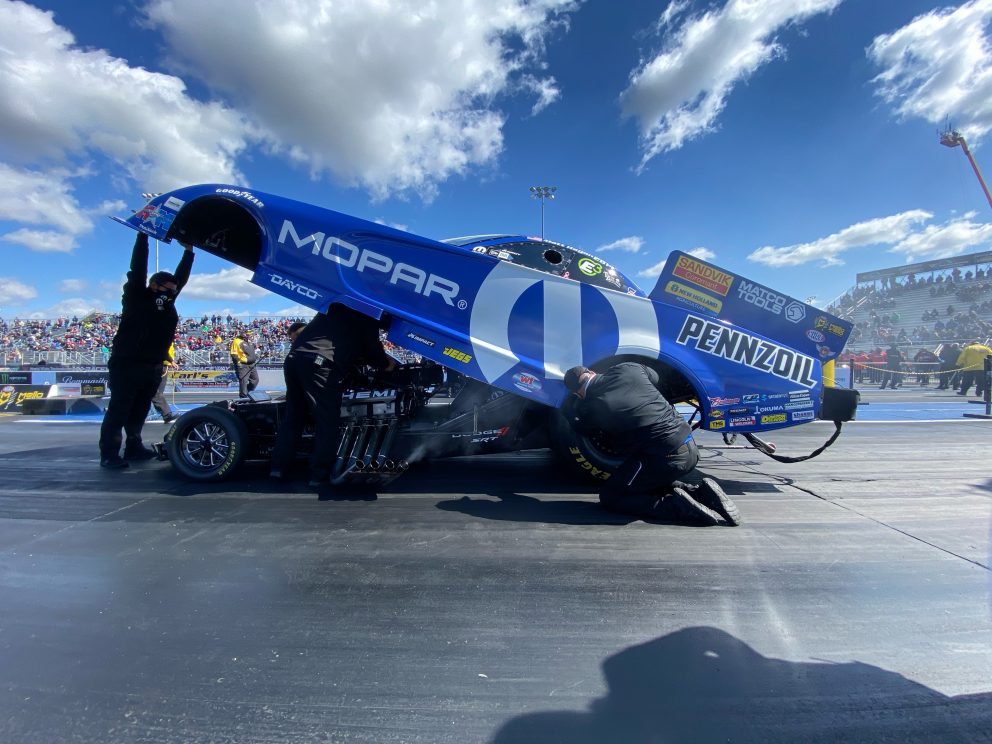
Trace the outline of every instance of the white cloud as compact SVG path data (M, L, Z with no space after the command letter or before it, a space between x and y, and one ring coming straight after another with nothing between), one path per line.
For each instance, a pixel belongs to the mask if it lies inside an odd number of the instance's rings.
M144 188L159 192L193 182L241 179L234 165L234 157L246 146L246 123L239 114L216 102L202 103L190 98L182 79L132 66L102 50L79 49L71 33L54 22L53 15L25 3L0 2L0 101L0 131L5 132L0 151L9 162L62 162L98 153L114 161Z
M266 297L271 296L269 292L249 282L252 272L240 267L233 267L214 274L193 274L186 286L182 291L179 302L183 299L193 299L244 302L254 298Z
M889 252L902 254L906 263L957 256L978 246L987 245L992 239L992 224L972 222L977 213L970 212L942 225L929 225L921 231L907 236L892 247Z
M667 262L667 258L639 272L638 276L650 278L657 278L663 271ZM712 261L716 256L715 252L705 247L698 247L687 251L688 254L705 261Z
M394 229L400 230L405 232L409 232L408 225L400 223L393 223L388 221L383 218L376 218L374 221L375 223L390 227Z
M268 315L272 315L282 317L288 317L292 318L299 317L308 320L315 315L315 311L310 308L298 304L278 310L273 313L265 313Z
M638 272L638 276L650 278L657 278L662 272L667 262L667 258L653 265Z
M17 305L32 299L36 297L38 293L36 287L25 284L11 277L0 277L0 305Z
M711 262L716 256L715 252L705 247L699 247L688 251L687 253L703 261Z
M922 210L912 210L900 214L869 220L853 225L826 237L807 243L783 247L761 247L747 256L748 260L774 267L795 266L815 261L822 261L823 266L844 264L838 255L855 248L873 245L892 245L902 241L912 234L915 226L931 219L934 215Z
M614 250L631 253L638 253L644 245L644 239L639 236L629 236L611 242L596 248L596 252L604 252Z
M679 148L692 139L713 130L732 90L760 67L785 52L774 36L781 29L837 7L842 0L729 0L723 8L689 16L676 26L677 18L684 9L684 3L671 3L657 24L672 39L657 56L644 62L631 73L629 86L620 96L623 114L638 119L643 153L639 171L657 154Z
M240 6L237 24L231 24L231 4L223 0L151 0L147 7L148 21L163 32L181 69L227 95L252 117L256 130L272 147L308 169L314 178L328 172L344 183L365 187L378 196L412 189L430 198L438 183L471 167L491 164L502 149L504 115L492 107L496 97L529 88L538 93L538 108L554 96L553 81L527 82L540 65L545 36L578 7L578 0L437 0L427 3L417 0L274 0Z
M35 230L27 228L22 228L0 236L0 239L13 244L19 244L38 252L61 252L66 253L71 252L76 246L75 237L54 231L42 230Z
M876 37L867 52L870 59L884 69L874 80L878 94L895 107L898 114L905 117L916 117L941 125L947 118L970 140L977 140L992 129L992 56L988 31L992 16L992 0L973 0L954 8L938 8L920 16L895 32Z
M68 298L46 308L32 312L31 318L83 317L91 312L98 311L104 312L108 311L105 305L97 300L81 298ZM113 311L120 312L119 308Z
M59 284L59 291L63 293L78 292L76 293L83 291L87 285L87 281L80 279L64 279Z

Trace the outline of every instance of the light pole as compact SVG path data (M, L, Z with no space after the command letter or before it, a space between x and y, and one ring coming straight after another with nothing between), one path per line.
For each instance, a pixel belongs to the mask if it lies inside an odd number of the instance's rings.
M544 240L544 205L546 199L554 200L557 186L531 186L530 191L534 199L539 199L541 203L541 239Z
M155 251L155 272L158 273L159 271L159 241L156 237L155 244L156 244ZM142 197L149 200L161 195L160 193L154 193L142 192Z
M949 129L941 134L940 139L941 144L951 148L961 146L969 161L977 177L991 208L992 206L992 195L966 142L964 137L957 130Z

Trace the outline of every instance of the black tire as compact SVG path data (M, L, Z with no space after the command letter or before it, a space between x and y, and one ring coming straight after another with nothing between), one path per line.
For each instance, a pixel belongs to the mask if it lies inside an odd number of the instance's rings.
M215 406L203 406L181 416L166 435L165 442L169 460L175 469L188 479L199 481L220 481L232 475L244 461L248 439L247 429L243 421L230 411Z
M612 449L607 434L600 432L590 436L576 432L559 410L553 410L550 415L549 430L552 449L566 470L576 477L597 483L601 483L609 478L621 465L624 458Z

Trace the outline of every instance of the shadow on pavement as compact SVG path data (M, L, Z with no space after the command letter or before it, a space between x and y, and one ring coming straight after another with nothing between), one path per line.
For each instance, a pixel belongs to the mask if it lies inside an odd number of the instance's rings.
M625 650L607 659L602 666L609 690L606 697L593 701L587 712L551 711L524 714L507 722L495 735L491 744L602 744L638 744L658 742L906 742L988 742L992 734L992 693L949 697L893 672L862 663L791 662L765 657L738 639L713 627L692 627Z

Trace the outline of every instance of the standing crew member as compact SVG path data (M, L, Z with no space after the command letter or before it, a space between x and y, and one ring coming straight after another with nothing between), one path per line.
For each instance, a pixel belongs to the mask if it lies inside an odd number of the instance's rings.
M696 467L699 455L691 434L691 428L658 390L659 377L655 371L638 363L619 363L600 375L581 365L568 370L564 378L565 385L573 394L563 403L563 413L577 431L603 430L611 436L613 445L627 458L603 485L599 501L609 510L655 519L676 519L698 525L717 525L722 519L735 526L741 523L737 507L712 478L703 478L700 487L677 481Z
M884 389L888 383L891 389L896 389L901 385L901 381L899 377L902 369L903 355L894 341L887 351L885 357L885 369L879 389Z
M350 367L360 359L369 365L390 371L396 367L396 362L383 349L376 320L343 305L332 304L326 314L320 312L298 333L284 362L284 373L287 390L285 418L280 422L272 457L271 478L284 479L294 458L308 412L313 416L315 423L314 445L310 460L310 487L320 487L328 480L339 443L339 425L343 391L343 381Z
M163 272L154 273L146 284L148 257L148 235L139 232L135 242L122 298L122 312L108 363L108 382L111 389L110 401L101 426L100 443L101 467L118 470L128 466L127 460L142 460L154 457L155 453L142 444L141 431L153 397L161 380L163 363L178 326L178 315L173 302L188 281L194 257L192 246L184 244L184 252L174 274ZM122 426L126 435L123 459L120 454L122 439Z
M166 357L163 363L162 375L156 392L152 400L152 404L157 411L162 415L163 421L166 425L177 418L165 397L164 392L167 380L168 372L172 369L178 369L178 365L175 361L175 351L174 344L170 344Z
M244 398L258 386L259 378L256 367L258 359L255 347L252 342L253 332L249 329L245 329L242 334L236 335L231 344L230 349L231 361L239 383L239 396Z

